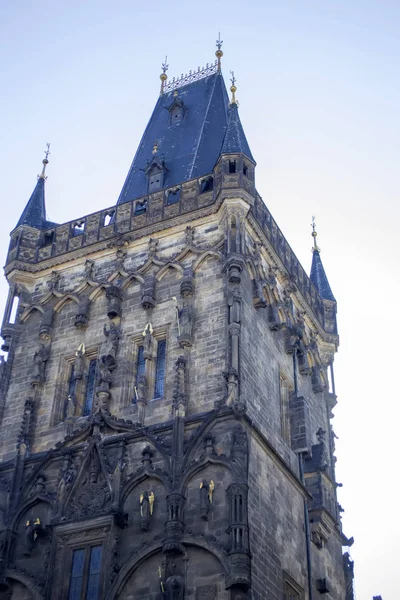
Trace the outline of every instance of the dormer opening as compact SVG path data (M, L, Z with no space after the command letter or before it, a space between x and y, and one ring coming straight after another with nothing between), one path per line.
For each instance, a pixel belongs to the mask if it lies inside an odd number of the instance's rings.
M171 205L179 202L180 200L180 188L177 188L173 190L168 191L167 200L166 204L169 205Z
M168 107L164 107L169 111L170 117L170 125L179 125L184 117L185 111L185 106L183 100L178 98L178 92L175 90L173 102Z
M145 214L147 210L147 200L146 198L143 202L137 201L136 201L134 213L134 216L138 216L142 214Z
M161 189L162 185L162 171L159 169L153 169L149 174L149 193L151 193L160 189Z
M210 176L203 179L200 184L200 193L203 193L208 192L213 190L213 178L214 177Z
M72 224L72 235L75 237L83 234L85 230L85 220L79 220L81 221L77 221Z
M54 240L54 234L55 234L54 230L52 231L48 231L43 233L40 245L40 247L46 247L52 245Z
M171 124L173 125L177 125L182 121L183 117L183 107L181 106L175 105L170 112Z
M115 210L109 210L111 211L106 211L103 216L103 226L107 226L111 224L114 216L115 214Z
M229 160L229 173L236 173L236 160Z

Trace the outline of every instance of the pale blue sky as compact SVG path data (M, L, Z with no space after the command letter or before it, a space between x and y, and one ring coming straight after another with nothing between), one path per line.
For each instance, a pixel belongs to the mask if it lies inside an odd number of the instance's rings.
M365 600L380 592L385 600L398 600L397 559L400 554L400 525L397 516L399 485L396 480L399 420L397 299L400 291L397 242L399 217L399 48L400 2L392 0L279 0L184 3L175 1L139 3L134 1L39 2L3 2L0 27L1 124L2 206L0 253L5 259L9 231L14 227L34 187L47 140L52 144L46 193L48 216L60 223L114 204L158 95L160 65L167 53L170 77L214 60L215 42L219 29L224 43L223 71L227 82L231 68L236 72L241 117L257 166L257 187L307 271L311 261L310 215L316 214L322 257L337 302L341 344L335 367L339 402L333 424L337 433L338 479L345 484L340 492L345 533L357 539L351 553L355 560L357 599ZM1 283L0 296L3 305L7 286Z

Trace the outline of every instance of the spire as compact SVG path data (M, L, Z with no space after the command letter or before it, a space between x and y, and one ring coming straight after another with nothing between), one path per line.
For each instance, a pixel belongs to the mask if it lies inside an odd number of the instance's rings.
M235 84L236 80L233 72L231 72L232 76L231 80L232 84L230 89L232 96L229 106L227 128L222 147L221 154L234 154L241 153L247 156L251 161L255 163L244 132L239 115L238 108L238 103L235 96L237 89Z
M217 49L215 53L215 54L217 58L218 71L221 71L221 59L223 55L223 51L221 49L223 42L220 38L220 32L217 40L216 41L216 45Z
M45 152L45 157L42 162L43 165L41 174L37 176L38 180L31 196L17 224L17 228L21 225L28 225L28 226L40 229L44 227L46 221L45 200L45 181L47 178L45 174L46 167L49 162L48 157L50 153L50 144L46 143L47 149Z
M312 250L313 256L310 277L312 282L320 294L322 298L331 301L336 302L330 287L320 256L320 249L316 241L317 235L314 215L312 218L312 235L314 242Z

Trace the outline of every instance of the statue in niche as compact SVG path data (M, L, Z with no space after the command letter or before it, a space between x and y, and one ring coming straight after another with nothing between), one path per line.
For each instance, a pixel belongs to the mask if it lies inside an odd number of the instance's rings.
M66 401L65 408L65 415L66 419L70 419L74 417L75 415L76 404L74 398L70 395L69 395Z
M119 340L121 336L121 332L119 327L111 321L108 330L106 325L104 325L104 335L107 337L102 347L101 357L103 364L110 368L116 367L116 356L118 348Z
M24 538L25 546L24 555L26 556L30 556L33 549L34 543L34 523L32 519L31 519L26 522Z
M184 298L183 301L182 306L178 313L180 331L179 338L179 343L181 347L188 347L192 346L192 337L193 315L193 311L188 299Z
M241 323L241 305L242 299L239 290L232 290L228 295L229 319L229 324L236 323Z
M155 497L153 492L148 493L147 490L140 495L140 505L141 527L141 531L148 531L150 520L153 513L154 501Z
M195 230L193 227L189 226L187 226L185 231L186 243L186 244L190 246L193 245L194 241L194 238Z
M168 576L166 580L164 586L167 600L184 600L184 581L182 576L176 573L177 567L176 563L172 561L169 566L168 572Z
M152 359L153 355L153 328L151 323L147 323L143 332L142 331L143 340L144 358L147 360Z
M75 326L83 328L88 324L89 318L89 312L90 302L91 302L89 297L84 297L79 300L77 311L75 318Z
M41 346L35 353L33 361L33 369L31 379L31 386L39 385L43 384L45 380L45 370L47 361L49 358L49 348L42 344Z
M34 545L39 533L43 531L41 523L39 518L36 518L36 520L30 519L26 522L24 538L25 546L24 556L30 556L32 552Z
M57 291L58 289L59 284L60 280L60 274L56 271L52 271L50 280L47 283L48 286L50 291L54 291L53 290Z
M104 355L99 362L98 373L98 383L97 387L98 391L108 391L113 381L112 371L114 367L110 367L109 365L104 362Z
M94 261L92 260L88 259L85 261L84 270L84 278L87 280L92 281L93 279Z
M46 491L45 485L46 477L43 473L39 473L39 474L35 483L34 490L34 494L41 495L45 495Z
M85 354L85 348L84 344L80 344L75 354L73 376L75 380L81 380L83 377L85 369L85 362L84 358Z
M208 514L210 507L212 503L212 498L214 487L214 483L212 480L208 483L206 480L202 480L200 484L200 511L202 520L208 520Z

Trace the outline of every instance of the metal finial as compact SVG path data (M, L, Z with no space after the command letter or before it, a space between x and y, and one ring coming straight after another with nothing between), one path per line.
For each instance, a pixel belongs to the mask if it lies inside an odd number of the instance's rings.
M166 70L167 72L169 66L167 63L167 56L165 56L165 60L163 64L162 62L162 73L160 76L161 84L160 95L163 95L165 87L165 83L168 77L166 73Z
M221 59L223 55L223 51L221 49L223 42L220 37L220 33L219 31L219 36L217 40L216 41L217 51L215 52L216 58L217 56L218 71L222 70L221 69Z
M46 179L45 172L46 167L49 162L48 157L50 153L50 143L46 143L46 146L47 148L44 153L45 153L45 157L42 162L43 166L42 171L40 175L38 175L38 179Z
M235 104L239 104L238 103L236 99L235 94L237 90L237 88L235 84L236 83L236 79L232 70L231 73L231 79L230 79L232 86L231 84L230 90L232 94L231 102L230 103L231 105Z
M312 233L311 234L314 240L314 245L312 249L313 253L315 251L320 252L320 248L318 246L316 241L317 235L316 229L315 218L316 217L312 216L312 221L311 225L312 229Z

